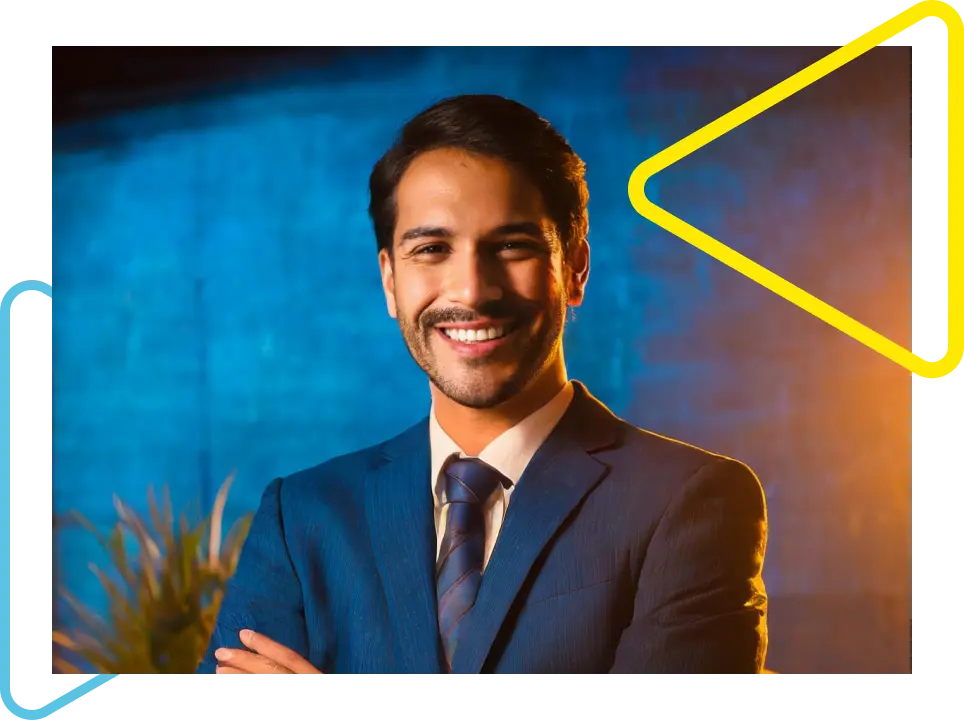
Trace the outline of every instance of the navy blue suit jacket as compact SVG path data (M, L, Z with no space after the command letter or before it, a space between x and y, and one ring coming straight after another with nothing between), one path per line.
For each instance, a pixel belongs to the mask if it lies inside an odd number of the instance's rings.
M760 672L767 651L766 595L761 576L766 543L766 509L762 487L752 471L739 462L641 430L621 421L576 381L573 401L559 424L533 458L514 491L465 634L453 658L453 672ZM215 672L217 647L242 647L237 633L245 627L261 632L298 652L324 673L443 672L444 660L437 625L434 572L436 549L427 418L391 440L271 482L264 493L234 576L229 584L209 647L197 671Z

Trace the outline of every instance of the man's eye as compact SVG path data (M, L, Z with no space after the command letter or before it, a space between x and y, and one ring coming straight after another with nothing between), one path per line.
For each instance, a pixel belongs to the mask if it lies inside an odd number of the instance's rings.
M438 244L432 244L420 247L416 250L415 254L419 255L422 254L436 254L440 252L444 252L445 246L442 244L436 243Z
M502 243L501 247L503 250L516 251L537 251L540 247L532 241L526 240L509 240Z

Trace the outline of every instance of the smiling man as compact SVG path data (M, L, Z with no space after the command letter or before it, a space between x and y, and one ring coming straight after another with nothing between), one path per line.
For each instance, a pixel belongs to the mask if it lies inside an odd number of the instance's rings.
M429 416L397 437L270 483L262 499L199 672L238 673L387 672L761 672L767 650L766 595L761 575L766 545L766 507L760 484L751 470L734 460L639 429L616 417L580 383L567 377L562 340L568 308L582 304L589 274L587 194L583 163L559 134L533 111L504 97L472 95L446 99L413 118L371 173L370 203L385 299L413 358L428 377L432 404Z

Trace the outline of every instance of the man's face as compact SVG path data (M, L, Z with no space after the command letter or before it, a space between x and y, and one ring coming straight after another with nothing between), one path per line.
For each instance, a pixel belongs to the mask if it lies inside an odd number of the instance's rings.
M581 304L585 273L573 273L564 261L559 232L547 214L540 192L523 174L504 162L451 149L439 149L418 156L403 175L396 192L397 218L394 236L394 259L384 250L379 254L383 285L390 314L397 319L409 352L440 392L461 405L476 408L492 408L523 390L558 358L567 306ZM576 255L588 264L588 249L582 242Z

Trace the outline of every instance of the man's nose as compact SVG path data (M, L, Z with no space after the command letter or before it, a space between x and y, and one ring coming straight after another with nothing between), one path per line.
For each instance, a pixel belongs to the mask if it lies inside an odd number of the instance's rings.
M447 294L450 300L469 307L477 307L487 302L502 299L504 292L502 273L498 263L492 262L478 252L464 253L450 261L447 279Z

